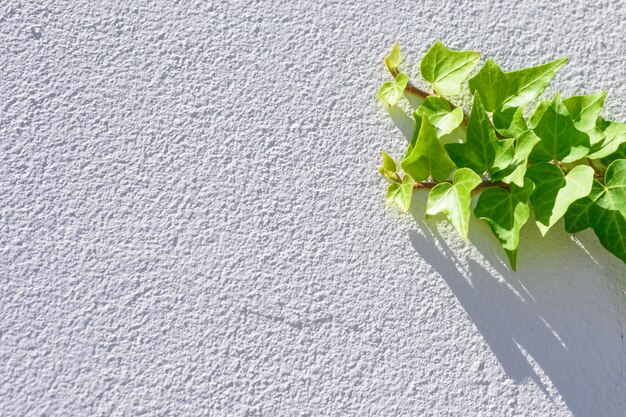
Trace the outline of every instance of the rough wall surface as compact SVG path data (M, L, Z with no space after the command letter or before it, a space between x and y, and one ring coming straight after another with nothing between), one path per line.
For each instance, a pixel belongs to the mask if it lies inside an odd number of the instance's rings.
M517 274L509 271L485 224L473 223L470 244L459 241L449 227L433 219L425 223L383 207L384 184L375 171L383 147L398 156L406 139L373 95L386 76L381 59L396 38L402 42L413 75L419 58L437 37L455 48L480 49L510 70L569 54L572 60L553 82L565 95L608 89L607 116L626 119L626 9L623 0L584 2L560 1L370 1L91 1L0 1L0 280L0 416L431 416L626 416L626 354L622 327L626 323L625 266L602 250L592 234L582 233L575 241L557 229L542 240L534 227L525 229ZM419 197L412 212L419 218L424 203Z

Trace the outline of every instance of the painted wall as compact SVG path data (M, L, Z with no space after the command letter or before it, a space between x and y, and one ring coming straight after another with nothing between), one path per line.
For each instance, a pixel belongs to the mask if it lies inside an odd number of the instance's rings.
M389 115L373 96L386 77L381 60L395 39L400 39L415 75L419 58L437 37L455 48L480 49L510 70L568 55L572 60L553 82L566 95L608 89L606 116L626 120L626 9L623 0L573 1L371 1L150 1L2 1L0 20L0 416L319 416L450 416L626 416L625 265L602 250L592 234L583 232L575 241L557 229L541 240L535 226L524 230L517 274L509 271L485 224L472 223L471 243L462 243L444 223L422 221L423 198L417 197L411 217L383 207L384 185L376 172L381 148L399 156L405 143L401 114Z

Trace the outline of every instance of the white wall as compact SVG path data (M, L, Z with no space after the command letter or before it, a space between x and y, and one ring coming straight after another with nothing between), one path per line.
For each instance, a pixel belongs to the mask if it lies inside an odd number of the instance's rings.
M524 230L517 274L509 271L485 224L472 223L471 244L461 243L447 225L421 221L423 198L417 197L413 212L419 221L383 207L384 185L376 172L381 148L400 155L406 140L374 96L380 82L387 79L381 60L395 39L400 39L415 76L419 58L437 37L455 48L480 49L510 70L569 55L572 60L553 82L564 95L608 89L607 117L626 119L626 10L623 0L586 2L393 1L287 2L200 1L102 2L77 0L0 3L0 242L0 416L149 416L172 415L250 416L376 415L501 416L626 416L624 264L605 252L589 232L572 241L559 227L542 240L534 226Z

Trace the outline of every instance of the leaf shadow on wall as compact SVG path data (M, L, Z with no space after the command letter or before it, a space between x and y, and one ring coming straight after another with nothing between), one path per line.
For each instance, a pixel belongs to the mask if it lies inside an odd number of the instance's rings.
M470 242L463 242L441 217L425 220L426 193L415 192L411 212L419 226L419 230L409 232L409 238L416 251L445 281L478 329L508 377L517 383L527 383L530 379L543 391L549 400L557 401L560 396L574 416L589 416L622 415L626 409L626 349L624 345L622 323L626 324L626 307L624 287L619 284L620 278L626 278L626 266L602 248L592 235L586 234L580 238L589 248L577 243L563 231L561 222L542 239L532 219L522 231L518 260L518 272L512 271L506 262L506 257L486 223L473 219L470 226Z
M518 257L518 272L512 271L500 246L486 223L472 218L469 242L463 242L441 216L425 221L426 192L414 192L411 212L420 228L409 233L409 238L417 253L444 279L484 338L508 377L517 383L526 384L530 379L544 392L548 400L555 401L560 397L575 416L623 416L626 409L626 351L622 324L626 325L626 265L602 248L591 231L584 231L576 241L564 231L562 222L557 223L545 237L541 237L532 217L522 231ZM387 109L390 117L406 139L411 139L415 124L403 109L394 106ZM419 106L421 99L406 95L413 110ZM444 139L457 141L462 132L460 128Z

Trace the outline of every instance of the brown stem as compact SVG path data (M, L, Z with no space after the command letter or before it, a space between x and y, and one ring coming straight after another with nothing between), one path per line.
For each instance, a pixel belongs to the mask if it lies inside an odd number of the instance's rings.
M421 89L413 84L409 81L406 87L405 86L405 91L409 93L420 97L424 99L430 96L435 96L438 94L431 93ZM395 79L400 73L397 68L389 69L391 74ZM463 124L467 124L469 117L464 111ZM448 102L452 110L458 107L453 103L448 100Z
M492 181L484 180L473 190L477 190L489 187L499 187L509 189L509 185L501 181ZM423 181L414 183L414 189L430 189L434 188L437 184L444 183L453 183L450 181Z
M414 95L416 95L425 99L429 96L435 95L435 94L425 91L414 85L409 81L405 89L405 91L406 91ZM394 69L390 69L391 74L394 78L395 79L399 74L399 72L397 68L392 68ZM450 104L454 107L454 106L451 102Z

